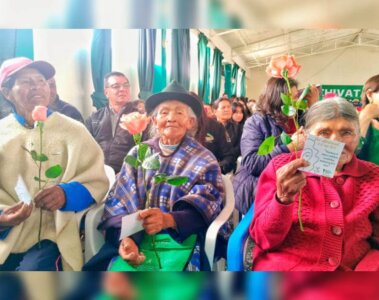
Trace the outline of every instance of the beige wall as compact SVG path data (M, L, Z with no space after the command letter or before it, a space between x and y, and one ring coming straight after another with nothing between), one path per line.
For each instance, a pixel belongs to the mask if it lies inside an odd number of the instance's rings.
M45 60L51 63L56 68L56 74L57 90L60 98L75 106L87 117L92 108L90 95L93 89L90 71L90 50L92 35L92 30L40 29L33 29L34 47L34 58L37 60Z
M91 95L93 91L93 86L91 74L91 45L93 29L34 29L34 56L36 60L45 60L51 63L56 69L56 80L58 93L61 99L77 107L82 113L85 118L93 111ZM130 79L132 86L132 99L137 98L138 88L137 63L138 47L138 30L122 30L112 30L112 69L125 73Z
M297 60L302 67L296 79L299 81L299 87L305 87L308 83L323 84L358 85L363 84L370 77L379 73L379 69L378 65L379 59L379 48L369 47L354 47L322 54L301 58ZM251 98L257 98L262 90L269 76L265 72L265 68L255 68L251 70L251 75L247 82L247 96Z

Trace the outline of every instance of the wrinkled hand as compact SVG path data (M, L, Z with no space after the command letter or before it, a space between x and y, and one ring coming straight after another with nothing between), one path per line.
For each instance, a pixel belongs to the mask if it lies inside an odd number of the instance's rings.
M40 208L51 211L55 211L61 208L65 205L66 201L65 194L62 188L58 186L54 186L42 190L38 193L34 199L35 207Z
M302 126L291 136L292 141L289 145L289 148L291 152L295 151L296 150L302 150L304 147L305 142L306 138L305 132Z
M151 209L146 209L141 211L139 214L140 219L143 220L143 226L147 234L152 235L161 231L167 228L174 227L175 229L176 225L174 219L171 215L167 213L163 213L159 208L149 208Z
M119 255L130 264L134 266L141 265L139 264L143 263L146 257L145 256L141 251L140 253L138 247L135 243L131 238L127 237L121 241L119 248Z
M311 85L310 89L308 93L305 97L304 100L305 98L308 102L308 108L319 101L319 97L320 97L318 88L314 85Z
M302 158L299 158L292 161L278 169L276 173L276 178L277 190L276 195L279 201L284 204L288 204L293 203L295 195L306 185L306 177L303 172L298 170L297 168L310 166L308 162Z
M9 227L16 226L23 222L25 220L30 216L33 209L33 205L32 204L28 205L22 202L21 202L14 205L12 206L3 210L3 212L0 216L0 226L5 227Z

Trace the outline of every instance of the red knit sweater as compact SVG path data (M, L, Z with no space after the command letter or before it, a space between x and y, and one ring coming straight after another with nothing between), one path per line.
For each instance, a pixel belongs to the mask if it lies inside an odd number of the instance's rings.
M250 234L256 244L253 253L253 270L287 271L292 270L320 271L343 270L379 270L379 251L374 249L370 243L379 243L379 167L371 163L354 158L344 167L343 171L331 179L307 173L307 183L302 192L302 208L301 213L305 231L301 233L297 216L298 198L292 203L288 205L283 205L276 200L276 170L295 158L294 153L277 156L273 159L260 176L255 203L255 214L250 229Z

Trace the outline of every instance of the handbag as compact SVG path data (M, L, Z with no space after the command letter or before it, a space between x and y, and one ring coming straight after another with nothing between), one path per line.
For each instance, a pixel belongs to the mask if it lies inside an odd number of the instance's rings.
M138 250L143 253L146 258L144 262L136 267L131 265L119 256L114 259L109 267L109 271L183 271L191 257L197 240L197 235L193 234L181 243L179 243L172 238L169 234L165 233L160 233L162 234L150 235L145 234ZM153 238L155 235L155 252L153 246ZM161 269L159 266L158 257L161 264Z

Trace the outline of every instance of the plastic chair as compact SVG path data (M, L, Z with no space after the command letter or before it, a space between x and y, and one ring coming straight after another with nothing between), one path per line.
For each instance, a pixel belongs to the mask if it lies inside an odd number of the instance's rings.
M107 194L103 201L90 209L86 214L85 223L85 249L84 258L86 262L99 251L101 247L104 243L104 238L101 232L97 228L101 220L103 212L104 206L104 202L107 196ZM109 166L105 164L104 168L109 181L109 187L108 192L113 185L115 181L116 177L114 170Z
M241 221L235 229L229 239L227 250L227 271L245 271L245 265L244 261L247 256L247 247L252 247L252 240L249 236L249 227L253 218L254 212L254 205L253 203L246 215L242 219ZM245 282L247 299L263 299L261 300L271 299L272 280L272 273L268 272L246 272Z
M205 244L205 251L207 258L210 263L211 269L214 270L214 266L213 263L217 237L219 230L224 223L228 220L232 213L234 208L234 199L233 188L230 180L227 176L223 175L223 179L226 195L225 205L221 212L211 224L207 230ZM100 204L92 209L87 213L85 227L86 232L85 247L85 260L86 262L99 251L104 242L104 236L96 229L101 220L101 217L103 212L104 204Z
M96 204L95 204L81 211L77 212L76 211L76 216L78 227L82 229L83 224L82 223L82 219L87 215L89 211L97 206ZM109 181L109 186L108 191L112 186L115 180L115 174L114 169L107 165L104 165L104 169Z
M206 234L205 245L205 252L211 269L213 272L215 268L214 263L214 258L217 236L220 229L228 220L232 214L235 206L235 202L233 188L230 178L226 175L222 175L225 191L225 200L224 207L220 213L216 218L211 224L208 229Z
M244 260L246 248L246 241L249 236L249 232L248 230L253 217L254 211L254 205L252 205L247 213L240 222L234 230L229 239L227 249L227 271L244 271Z

